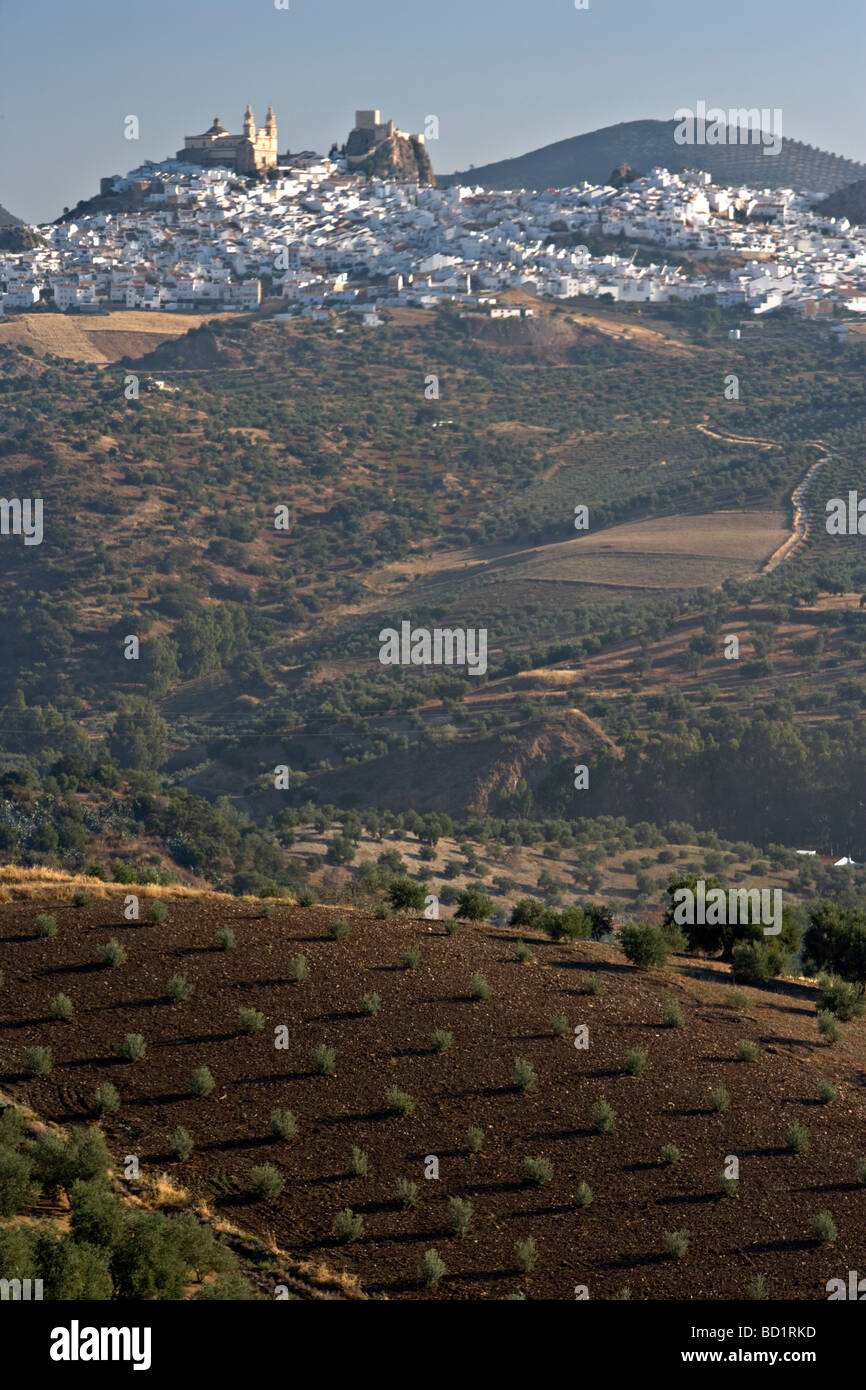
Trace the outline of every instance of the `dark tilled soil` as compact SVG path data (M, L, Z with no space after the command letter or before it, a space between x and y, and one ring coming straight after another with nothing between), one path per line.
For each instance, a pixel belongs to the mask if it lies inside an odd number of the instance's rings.
M1 993L0 1080L4 1092L60 1124L85 1120L96 1085L109 1079L121 1093L122 1109L103 1124L115 1157L136 1153L144 1170L166 1171L241 1227L272 1236L292 1254L356 1272L368 1294L396 1298L574 1298L579 1284L594 1298L611 1298L627 1285L635 1298L740 1298L749 1279L764 1274L770 1298L824 1299L826 1281L866 1267L866 1189L854 1177L866 1149L865 1022L846 1025L843 1042L830 1049L816 1033L816 989L791 981L748 993L745 1008L726 1006L727 968L679 956L669 971L634 972L614 948L530 940L536 964L515 961L516 932L467 926L450 939L439 923L347 915L353 927L349 941L335 943L326 929L338 910L277 906L273 919L256 918L252 905L170 899L171 918L161 926L126 923L110 900L84 907L26 903L0 904L0 964L7 980ZM248 1199L251 1168L273 1162L287 1179L283 1195L268 1204ZM336 1242L333 1217L347 1205L364 1217L366 1237L350 1247ZM55 1065L49 1077L28 1081L20 1068L25 1046L50 1045ZM432 1246L444 1257L448 1275L431 1291L416 1275L419 1256ZM295 1112L300 1132L287 1144L268 1138L268 1117L277 1106ZM449 1233L447 1203L452 1195L471 1200L475 1218L462 1239ZM541 1154L554 1163L553 1181L539 1189L524 1181L523 1158ZM128 961L116 970L94 966L98 946L114 934L127 947ZM166 1138L179 1124L191 1131L197 1150L184 1165L170 1159ZM134 1066L117 1060L114 1048L129 1031L145 1035L148 1055ZM539 1262L529 1278L515 1271L514 1243L531 1235L538 1242ZM196 983L195 994L181 1005L162 1003L165 981L181 971ZM810 1217L829 1209L839 1230L835 1244L822 1247L810 1237ZM415 1114L401 1119L386 1112L384 1091L393 1084L415 1097ZM554 1014L589 1027L589 1050L551 1032ZM717 1195L718 1180L729 1154L740 1159L740 1189L733 1199ZM540 1078L535 1092L523 1094L511 1084L515 1057L528 1058ZM809 1127L812 1147L799 1157L784 1151L784 1134L794 1120ZM203 1063L213 1071L217 1089L205 1100L190 1096L187 1078ZM310 1050L320 1042L338 1049L336 1076L315 1075ZM415 1210L399 1210L391 1195L399 1177L414 1179L421 1190ZM686 1228L692 1234L689 1252L679 1261L663 1254L664 1232ZM616 1109L614 1133L595 1133L589 1112L601 1096ZM62 990L77 1009L70 1024L49 1021L48 1000ZM267 1026L255 1036L239 1032L238 1006L261 1009ZM35 939L32 925L39 910L55 912L59 930L53 939ZM636 1046L648 1053L649 1069L639 1078L624 1073L623 1056ZM369 1176L350 1177L347 1163L353 1144L369 1153ZM685 1027L662 1027L664 993L681 1004ZM454 1032L454 1049L436 1056L426 1039L435 1027ZM309 980L301 985L288 980L288 961L299 952L309 959ZM735 1043L744 1037L760 1043L758 1063L734 1061ZM494 988L487 1002L470 1000L470 979L479 970ZM214 932L225 923L237 932L236 950L215 950ZM819 1080L837 1083L840 1099L824 1106L815 1099ZM722 1084L732 1097L725 1114L711 1111L709 1093ZM592 1206L579 1210L572 1196L581 1179L594 1189ZM472 1124L485 1132L482 1154L469 1154L465 1134ZM682 1150L680 1165L664 1168L658 1155L668 1142ZM583 982L594 971L607 981L604 995L589 996ZM402 969L402 952L415 944L422 952L418 970ZM381 995L379 1015L361 1016L362 994ZM285 1024L289 1047L276 1050L274 1029ZM439 1180L424 1177L430 1155L438 1159Z

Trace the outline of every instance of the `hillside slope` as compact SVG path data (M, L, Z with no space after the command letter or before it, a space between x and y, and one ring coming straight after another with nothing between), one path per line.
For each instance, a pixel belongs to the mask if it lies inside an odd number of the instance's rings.
M761 145L678 145L674 139L677 121L646 120L621 123L554 143L517 157L438 177L439 185L462 183L498 188L569 186L584 182L604 184L616 166L625 163L644 174L657 165L674 171L697 167L710 173L717 182L800 188L829 193L866 174L864 165L795 140L784 139L779 156L765 156Z
M854 1177L864 1153L863 1020L851 1023L834 1049L818 1038L815 987L794 979L728 996L728 967L679 955L667 970L635 971L615 946L527 939L534 959L519 963L514 930L466 926L454 937L438 922L278 904L267 919L256 902L165 894L167 922L124 922L120 888L81 908L56 891L51 901L0 903L0 964L5 970L0 1087L47 1119L74 1125L90 1117L95 1087L109 1080L120 1094L120 1110L101 1121L112 1153L138 1155L144 1175L167 1170L192 1196L306 1260L320 1259L359 1277L366 1294L391 1298L496 1299L519 1293L532 1298L573 1300L575 1285L587 1285L591 1298L679 1298L726 1298L741 1298L747 1282L763 1274L770 1298L822 1299L826 1283L861 1260L866 1187ZM251 1197L252 1168L272 1162L286 1181L283 1194L262 1202ZM22 1052L36 1042L52 1047L53 1071L35 1080L21 1074ZM448 1273L429 1291L418 1277L418 1261L431 1247L439 1251ZM335 1235L335 1215L348 1208L364 1220L362 1238L344 1247ZM810 1235L810 1219L829 1209L839 1230L834 1245L819 1245ZM115 1050L127 1033L142 1033L148 1052L137 1064L122 1063ZM192 1135L196 1149L182 1164L171 1159L169 1137L179 1124ZM285 1141L269 1134L269 1117L278 1108L293 1112L298 1133ZM126 948L127 960L113 969L96 965L98 948L111 936ZM451 1198L471 1203L471 1223L462 1239L449 1230ZM740 1159L740 1184L734 1195L719 1195L719 1177L730 1154ZM532 1237L539 1259L531 1276L516 1268L515 1243ZM808 1127L812 1145L798 1156L786 1150L785 1134L794 1121ZM665 1232L686 1230L692 1239L682 1261L663 1254ZM199 1066L210 1067L216 1087L200 1100L190 1094L189 1076ZM50 1022L48 1001L60 989L73 1000L71 1022ZM166 980L183 973L195 989L183 1003L165 1001ZM536 1186L527 1178L525 1158L549 1160L551 1179ZM524 1091L513 1082L516 1057L530 1062L538 1082ZM57 918L56 936L36 938L33 918L41 908ZM593 1105L603 1098L616 1112L611 1133L593 1123ZM385 1095L392 1086L413 1098L411 1113L392 1113ZM417 1205L404 1207L394 1197L398 1179L417 1184ZM627 1074L625 1056L637 1047L649 1058L643 1075ZM243 1032L238 1008L261 1010L261 1031ZM672 997L682 1011L683 1027L664 1026L664 1007ZM820 1081L833 1081L841 1097L824 1105L815 1100ZM236 933L236 949L219 950L214 934L225 925ZM757 1061L735 1060L740 1038L757 1043ZM353 1147L368 1156L366 1177L349 1171ZM473 998L473 976L482 975L493 990L487 999ZM349 922L349 937L335 941L330 928L338 914ZM730 1108L713 1108L710 1094L722 1085L730 1094ZM589 1048L574 1044L578 1024L589 1025ZM581 1181L593 1189L590 1206L574 1199ZM675 1143L681 1161L663 1164L661 1149ZM481 1152L470 1152L469 1127L481 1130ZM450 1032L453 1044L436 1051L435 1030ZM363 995L379 995L379 1010L364 1012ZM309 974L299 983L295 959L303 954ZM315 1048L336 1049L321 1070ZM551 1020L561 1014L566 1030L556 1037Z
M825 216L839 218L846 217L853 224L863 224L866 220L866 178L862 178L839 189L827 199L819 204L818 211Z

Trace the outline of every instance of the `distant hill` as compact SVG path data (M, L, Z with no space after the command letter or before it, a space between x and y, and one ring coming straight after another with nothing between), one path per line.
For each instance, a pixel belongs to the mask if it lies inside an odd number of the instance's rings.
M817 210L830 217L840 218L845 217L852 223L866 224L866 177L847 185L831 195L827 200L820 203Z
M11 213L0 203L0 226L20 226L24 225L22 220Z
M689 167L705 170L720 182L803 189L831 193L848 183L866 177L866 166L794 140L784 139L778 156L765 156L761 145L678 145L674 139L676 121L649 120L625 122L555 143L518 157L439 177L438 184L468 183L497 188L568 186L585 181L596 184L606 183L613 168L623 163L645 172L657 165L677 172Z
M0 223L0 250L12 253L18 253L30 250L38 246L47 244L44 237L39 233L17 221L7 223Z

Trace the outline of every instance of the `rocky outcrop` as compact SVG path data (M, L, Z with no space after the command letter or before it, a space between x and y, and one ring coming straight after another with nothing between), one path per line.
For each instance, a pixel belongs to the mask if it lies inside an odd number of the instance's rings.
M406 183L417 183L423 185L435 185L435 176L429 155L423 142L416 137L396 133L371 149L367 157L356 165L356 171L364 174L368 177ZM352 136L366 136L369 132L353 131ZM351 152L347 144L347 153L361 153L356 149Z

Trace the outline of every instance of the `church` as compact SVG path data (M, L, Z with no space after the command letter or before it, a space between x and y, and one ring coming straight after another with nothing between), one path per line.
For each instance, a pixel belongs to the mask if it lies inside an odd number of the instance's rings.
M257 131L251 106L247 105L241 135L232 135L222 126L218 115L209 129L202 134L185 137L183 149L177 152L178 159L206 166L214 165L228 167L241 174L249 174L275 167L277 163L277 126L272 107L268 107L265 124Z

